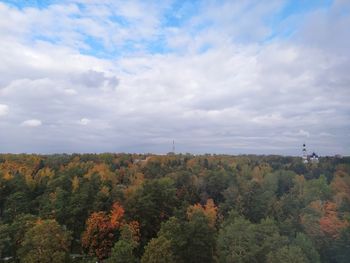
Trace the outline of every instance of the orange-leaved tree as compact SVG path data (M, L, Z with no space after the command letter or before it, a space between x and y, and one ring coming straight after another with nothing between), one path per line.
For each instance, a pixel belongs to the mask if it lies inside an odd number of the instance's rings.
M338 216L336 205L334 202L326 202L324 205L324 214L320 219L319 224L320 222L320 227L323 232L334 239L338 238L342 230L348 226L349 225L347 221L340 218Z
M100 259L104 259L108 257L118 234L117 231L123 223L124 210L122 206L118 203L114 203L110 212L110 214L103 212L95 212L90 215L86 222L86 228L82 236L82 246L88 251L89 255L96 256Z
M210 226L215 226L216 221L217 217L217 208L215 205L213 200L212 199L208 199L205 205L203 206L200 204L199 203L194 205L189 206L187 210L187 215L190 220L194 214L197 213L203 213L208 219Z

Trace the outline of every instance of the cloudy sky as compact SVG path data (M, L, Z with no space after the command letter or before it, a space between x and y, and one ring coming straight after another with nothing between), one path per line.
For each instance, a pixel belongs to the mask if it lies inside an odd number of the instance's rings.
M267 1L251 0L205 1L187 0L151 1L87 0L65 1L13 0L0 2L0 152L56 153L67 152L144 152L165 153L171 151L173 138L178 152L205 153L245 153L299 155L304 141L310 151L315 151L321 155L350 154L350 0L271 0Z

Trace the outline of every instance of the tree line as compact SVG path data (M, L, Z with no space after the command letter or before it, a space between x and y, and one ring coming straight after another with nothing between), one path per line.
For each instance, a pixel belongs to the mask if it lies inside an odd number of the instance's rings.
M330 262L341 263L350 262L350 158L323 157L318 164L303 164L301 158L295 157L245 155L237 156L207 154L198 156L189 154L167 155L113 154L100 154L18 155L0 154L0 259L5 262L120 262L161 263L262 262Z

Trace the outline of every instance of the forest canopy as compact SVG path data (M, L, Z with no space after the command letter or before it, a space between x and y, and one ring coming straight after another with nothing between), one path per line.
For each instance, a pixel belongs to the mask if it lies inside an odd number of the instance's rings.
M266 156L244 155L240 156L175 154L164 155L116 154L99 154L20 155L0 154L0 258L7 262L139 262L145 263L168 262L209 262L350 262L350 158L322 157L318 164L304 164L299 157Z

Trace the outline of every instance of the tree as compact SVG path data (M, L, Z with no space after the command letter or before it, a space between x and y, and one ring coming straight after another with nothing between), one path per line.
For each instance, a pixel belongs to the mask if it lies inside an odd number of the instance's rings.
M71 251L75 255L83 250L92 255L81 262L92 259L99 262L116 261L140 261L142 257L145 262L165 261L182 263L213 262L241 262L264 263L270 260L286 262L294 252L299 261L344 263L349 261L350 219L350 158L322 157L317 167L302 164L299 157L261 156L248 155L244 156L207 155L203 156L184 155L160 156L121 154L83 154L45 156L0 154L0 219L0 255L19 263L26 256L37 253L38 249L31 248L27 242L30 231L43 221L38 218L55 219L57 223L73 232ZM32 247L40 241L34 240ZM116 199L123 203L114 203Z
M214 239L215 232L215 228L211 224L207 216L203 213L195 213L186 225L184 229L187 233L181 233L185 236L187 236L187 250L184 258L185 262L194 263L209 262L207 263L213 262L214 251L215 245L215 237Z
M326 177L322 174L318 179L314 179L306 181L304 192L304 197L306 204L310 203L311 201L320 200L324 201L329 199L331 196L331 187L328 185Z
M228 186L228 182L229 178L227 174L222 170L220 171L214 171L209 173L205 178L205 183L204 181L206 193L208 194L208 196L215 200L216 203L223 201L223 192Z
M71 239L70 232L66 231L54 220L44 220L40 221L26 233L21 248L19 252L21 262L28 263L34 263L39 262L43 263L47 262L48 263L63 262L67 261L68 253Z
M288 238L279 234L279 229L276 222L269 218L261 220L260 224L255 224L253 228L255 233L255 237L256 243L258 247L257 252L255 257L258 262L266 262L266 256L270 251L274 251L278 249L284 245L288 243Z
M8 255L10 248L11 244L10 233L9 225L0 223L0 259L7 255Z
M139 222L141 231L142 243L146 244L149 239L155 237L160 228L161 222L166 220L172 215L177 203L176 192L173 181L169 178L163 178L147 181L146 181L142 188L138 189L126 202L126 211L129 217L130 218Z
M111 223L115 228L119 228L121 226L123 217L124 215L124 208L117 202L113 204L112 207L110 214L110 219Z
M320 227L323 232L334 239L338 238L342 230L346 228L349 224L346 220L341 220L338 216L336 208L336 204L332 202L326 202L324 205L324 213L323 217L320 218Z
M120 229L120 236L119 241L115 243L114 247L112 248L111 255L107 261L107 262L114 263L114 262L118 263L131 262L129 263L137 262L137 259L134 254L134 250L138 247L139 243L140 237L139 225L137 221L133 221L129 223L123 223ZM115 205L113 209L115 211ZM113 216L113 211L112 214Z
M29 211L30 205L29 207L30 200L27 194L23 192L17 191L19 192L15 192L7 197L7 199L5 203L5 213L4 211L5 218L9 220L9 221L14 219L17 215L22 214L28 213Z
M25 237L25 235L27 231L35 226L39 219L36 217L30 214L24 214L17 216L9 227L9 231L10 231L9 235L11 240L11 248L10 255L14 257L15 258L17 258L17 253L21 247L23 241Z
M277 172L276 173L276 174L278 178L278 183L277 196L281 196L284 194L289 192L294 185L294 179L296 175L294 172L290 171L281 170Z
M163 223L161 229L158 234L158 237L164 237L171 242L171 246L176 262L196 263L205 262L212 262L214 253L215 243L215 228L212 227L206 215L202 212L198 212L193 214L189 220L184 221L174 217L170 218L167 222Z
M339 238L333 244L333 254L336 260L336 262L343 263L347 263L349 262L350 254L349 243L350 245L350 227L347 227L347 228L343 230Z
M118 240L120 241L116 242L111 252L111 255L107 262L114 263L124 263L128 262L129 263L133 263L137 262L137 260L133 253L134 247L131 243L128 242L123 240Z
M83 233L82 238L82 245L88 252L90 256L96 255L100 260L104 259L108 257L118 234L117 230L125 224L123 217L124 217L124 210L122 206L117 202L112 205L111 210L109 214L101 211L92 213L86 222L86 229ZM130 231L137 232L137 233L131 233L136 235L138 233L138 222L131 222L130 225Z
M151 239L149 243L146 245L144 254L143 255L141 261L141 263L173 263L177 262L175 261L172 249L170 240L169 240L163 236L159 236L161 237Z
M200 190L197 184L196 185L197 177L197 176L187 171L182 171L184 172L177 172L170 175L174 179L177 190L176 194L179 199L180 200L184 202L193 203L199 202L200 200Z
M255 236L254 225L247 220L241 217L239 217L234 219L232 223L227 224L219 231L218 242L218 253L220 262L224 263L228 262L256 262L255 256L258 251L258 247L256 243Z
M218 210L214 203L212 199L208 199L205 205L203 207L201 204L197 204L189 206L187 209L187 217L191 220L192 217L197 213L203 213L208 219L210 226L214 227L216 222L217 216L217 210Z
M285 246L281 248L274 252L270 252L267 256L268 260L269 263L282 263L280 262L287 263L313 263L307 260L307 258L300 247L291 245L293 246Z
M305 234L301 233L297 233L294 243L296 246L300 247L302 251L308 260L310 262L314 263L318 263L320 262L320 258L319 254L312 243L312 242Z
M332 180L331 187L333 191L335 194L334 198L336 203L338 207L343 208L348 210L350 207L350 177L347 173L343 172L337 172L335 175L334 179Z
M104 212L95 212L91 214L86 223L86 229L82 236L82 246L87 250L89 255L93 256L96 255L100 259L104 259L108 257L111 249L116 238L115 235L115 229L116 231L115 225L112 224L110 219L108 215Z
M275 221L269 218L264 219L258 224L254 224L239 215L235 211L231 211L228 218L223 223L223 225L219 232L218 241L218 253L220 262L266 262L266 255L270 252L278 249L289 242L285 236L280 236L278 227Z
M128 223L124 223L121 227L120 232L120 239L130 243L135 248L139 245L140 239L140 232L139 223L136 221L132 221Z
M171 217L171 218L162 224L160 231L158 233L158 238L163 237L171 242L171 249L173 252L174 257L176 262L184 262L183 258L186 253L187 247L187 237L188 233L186 228L185 227L186 223L182 221L175 217Z

